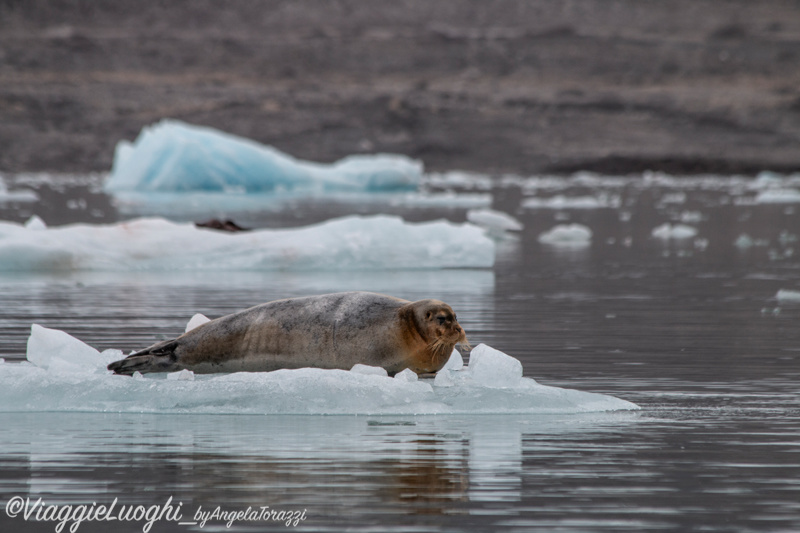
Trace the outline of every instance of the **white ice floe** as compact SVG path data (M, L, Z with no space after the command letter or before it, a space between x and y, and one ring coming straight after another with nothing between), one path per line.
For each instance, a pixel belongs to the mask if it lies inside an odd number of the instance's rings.
M585 209L618 208L621 204L621 200L619 196L615 195L602 194L597 196L591 196L569 197L562 195L558 195L547 198L534 197L523 200L521 204L523 208L532 209Z
M652 236L659 239L668 240L674 239L675 240L689 239L695 237L698 232L695 228L687 225L665 223L652 230Z
M422 163L403 156L382 154L351 156L329 165L299 160L272 147L206 127L200 127L173 120L164 120L143 129L134 143L122 141L117 145L111 174L104 189L111 193L126 191L153 192L189 192L194 191L248 193L277 192L291 190L331 191L391 191L416 190L422 176Z
M780 289L776 295L776 299L780 302L785 302L800 303L800 291L784 289Z
M493 235L501 235L505 232L510 231L522 231L524 227L517 219L503 212L490 209L474 209L467 212L467 220L470 222L486 229Z
M769 245L769 241L764 239L753 239L750 235L746 234L741 234L734 243L735 246L740 249L748 249L754 246L759 246L761 247Z
M783 188L778 188L776 189L767 189L757 194L754 201L758 204L779 204L800 203L800 190Z
M566 224L562 225L558 225L543 233L538 238L540 243L556 246L581 247L588 246L591 244L592 234L591 230L587 227L580 224Z
M190 331L210 321L211 320L201 313L196 313L190 320L187 324L185 329L185 333Z
M28 189L9 190L4 180L0 176L0 204L5 203L33 203L39 201L39 196L35 191Z
M461 369L441 371L435 381L414 379L406 372L391 378L382 373L307 368L269 372L199 375L184 371L163 376L150 374L133 378L111 374L105 367L110 361L123 357L121 352L112 350L101 353L60 331L33 325L28 347L28 362L0 364L0 412L86 411L96 412L254 414L405 414L559 414L638 409L635 404L606 395L540 385L533 379L521 377L521 365L516 359L483 345L475 347L472 364ZM450 386L440 386L440 376L446 376Z
M494 262L494 244L477 226L439 221L411 224L393 216L351 216L300 228L270 229L236 233L220 232L156 218L145 218L109 225L72 225L35 230L16 223L0 222L0 271L59 271L82 270L132 271L219 270L293 271L450 268L471 267L491 267Z

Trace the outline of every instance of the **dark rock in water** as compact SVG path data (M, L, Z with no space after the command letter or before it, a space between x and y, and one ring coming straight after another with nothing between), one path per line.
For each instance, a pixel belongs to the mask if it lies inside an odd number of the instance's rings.
M216 218L210 219L204 222L196 222L195 227L208 228L222 231L233 232L251 231L250 229L241 227L233 221L229 219L222 221Z

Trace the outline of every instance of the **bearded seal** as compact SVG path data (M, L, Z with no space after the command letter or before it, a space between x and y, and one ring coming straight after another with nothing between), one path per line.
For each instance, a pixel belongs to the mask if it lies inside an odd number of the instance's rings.
M450 306L439 300L427 299L414 302L380 294L365 292L347 292L324 295L285 299L263 304L210 321L174 339L162 341L107 366L116 374L171 372L187 369L197 373L237 372L241 371L256 372L308 367L350 370L356 363L382 367L391 375L408 368L417 373L437 372L446 364L456 344L467 344L466 336Z

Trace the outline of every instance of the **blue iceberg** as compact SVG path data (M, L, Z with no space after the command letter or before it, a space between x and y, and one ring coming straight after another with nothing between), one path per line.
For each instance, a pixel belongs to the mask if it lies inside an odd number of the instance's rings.
M317 193L344 192L391 192L416 190L422 178L423 166L421 162L403 156L386 154L350 156L332 164L321 164L297 159L272 147L210 128L191 125L178 121L165 119L154 125L143 128L135 142L120 141L117 145L111 174L105 184L105 190L110 193L127 192L204 192L259 193L302 192Z

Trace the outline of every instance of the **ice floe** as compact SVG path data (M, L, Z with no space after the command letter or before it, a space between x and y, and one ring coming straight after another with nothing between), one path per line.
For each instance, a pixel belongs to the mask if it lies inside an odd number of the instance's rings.
M675 224L665 223L653 229L651 233L653 237L664 240L679 240L694 238L698 232L696 228L682 224Z
M759 204L775 204L800 203L800 190L780 188L778 189L768 189L758 193L754 201Z
M572 197L561 195L545 198L534 197L523 200L521 204L523 208L530 209L586 209L617 208L621 206L621 201L619 196L613 195L602 194L597 196L582 196Z
M416 190L422 175L422 163L403 156L382 154L350 156L330 165L299 160L272 147L210 128L191 125L175 120L164 120L143 129L133 144L123 140L117 144L112 171L105 185L105 191L112 193L127 191L152 192L241 192L254 193L299 190L326 191L389 191Z
M522 231L524 227L517 219L503 212L490 209L472 209L467 212L467 220L472 223L487 229L493 235L502 235L506 232L511 231Z
M128 271L214 270L232 269L268 271L291 270L346 270L490 267L494 264L494 244L479 227L469 224L456 224L444 221L409 223L398 217L381 215L368 217L350 216L300 228L268 229L237 233L219 232L157 218L143 218L111 225L70 225L45 229L0 221L0 271L63 271L86 270Z
M9 190L8 187L2 177L0 177L0 204L5 203L31 203L39 201L39 196L35 191L27 189Z
M781 289L776 293L776 299L780 302L785 302L800 303L800 291L797 290Z
M606 395L541 385L532 379L523 377L520 361L481 344L473 350L473 361L469 366L440 372L435 381L416 379L405 372L392 378L367 366L350 371L307 368L260 373L195 375L188 371L171 374L128 377L111 374L105 367L110 362L123 356L118 350L97 351L63 332L33 325L29 341L26 362L0 364L0 412L42 412L46 411L166 413L265 414L367 414L371 415L462 414L559 414L638 409L635 404ZM450 386L440 386L440 376L446 376Z
M591 245L592 231L587 227L580 224L568 224L558 225L539 235L538 239L540 243L556 246L581 247Z

